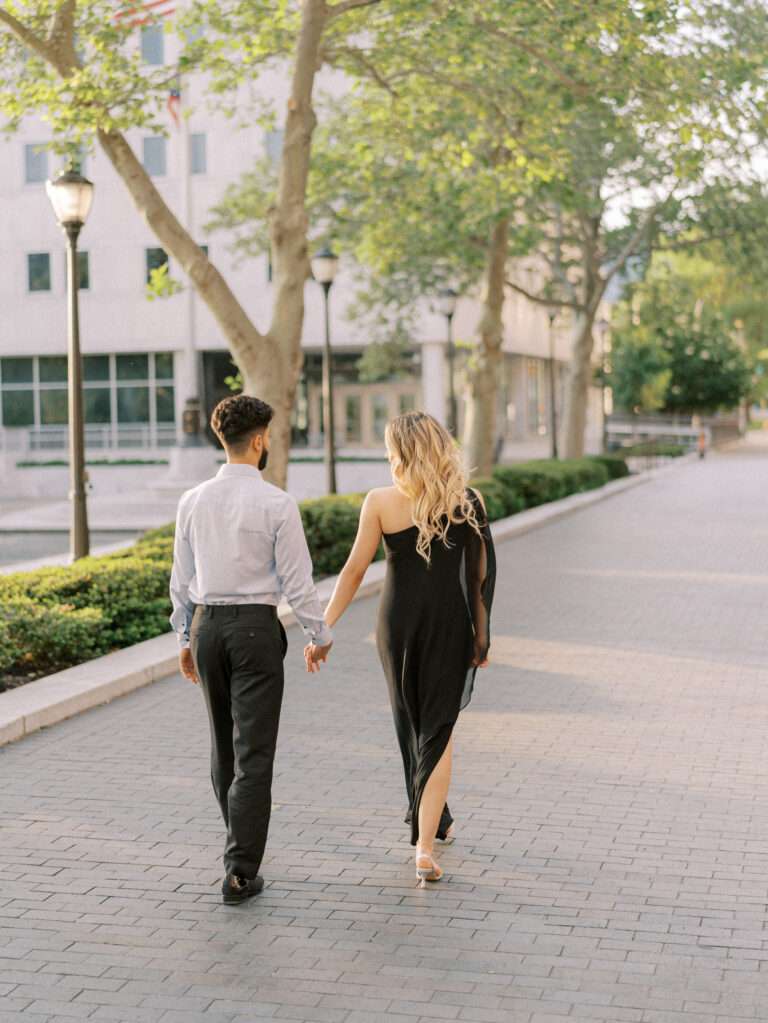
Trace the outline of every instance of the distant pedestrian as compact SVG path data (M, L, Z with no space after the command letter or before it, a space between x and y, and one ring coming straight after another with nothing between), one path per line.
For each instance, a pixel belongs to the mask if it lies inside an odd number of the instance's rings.
M698 432L697 443L697 447L699 458L702 459L706 456L707 442L706 433L703 428Z
M272 407L254 397L239 395L225 398L215 407L210 425L223 444L228 459L215 476L183 494L179 502L170 589L173 606L171 623L180 640L180 670L192 682L201 683L207 707L211 740L211 778L227 831L222 888L223 903L239 903L261 891L264 883L259 873L270 821L273 766L284 685L283 659L287 648L286 634L275 609L282 593L290 603L298 621L313 644L316 665L325 660L332 644L312 577L312 564L295 498L263 480L261 472L267 465Z
M443 871L434 858L434 839L452 840L454 822L446 801L451 777L452 735L459 713L469 704L477 668L486 666L490 642L490 617L495 578L495 554L486 512L480 494L467 486L458 449L451 435L433 417L422 412L409 412L388 423L385 439L394 485L370 491L363 504L357 537L325 613L327 624L334 625L350 604L383 538L387 562L386 576L378 616L377 647L387 681L406 782L411 845L416 846L416 875L422 885L442 879ZM305 649L308 670L314 670L312 646Z

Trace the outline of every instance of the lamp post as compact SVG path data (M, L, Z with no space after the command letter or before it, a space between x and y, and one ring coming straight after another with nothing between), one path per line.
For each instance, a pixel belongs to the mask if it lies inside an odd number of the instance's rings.
M78 298L79 284L77 253L77 239L88 215L93 200L93 184L75 170L68 170L46 184L46 189L58 221L67 238L68 348L68 401L70 488L69 496L72 504L70 547L73 561L89 554L89 539L86 500L86 488L82 378L82 365L80 351Z
M556 460L559 456L558 451L556 394L555 371L554 328L557 312L554 308L550 308L548 312L549 327L548 338L549 355L548 360L548 367L550 402L551 457Z
M455 348L452 325L458 298L458 293L452 288L448 287L440 290L438 294L438 309L446 319L447 329L447 350L449 370L449 417L448 428L450 433L455 437L458 431L457 412L457 406L455 390Z
M606 375L607 371L606 356L606 340L610 325L608 320L603 316L597 323L597 326L600 337L601 347L600 352L601 386L602 436L602 449L603 453L608 453L608 434L606 408Z
M331 341L330 337L329 294L334 281L338 265L338 257L327 244L312 257L311 266L314 279L322 286L324 294L324 312L325 330L322 369L323 420L325 457L327 480L327 490L329 494L337 493L335 454L335 439Z

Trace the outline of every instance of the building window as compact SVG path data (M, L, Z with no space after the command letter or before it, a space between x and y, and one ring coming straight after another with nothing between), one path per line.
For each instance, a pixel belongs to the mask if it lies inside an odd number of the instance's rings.
M32 253L27 255L28 273L28 289L30 292L51 291L50 253Z
M143 165L148 174L152 176L159 177L166 175L166 139L161 136L154 136L143 138Z
M203 133L192 133L189 140L190 148L190 168L191 174L205 174L207 171L207 154L206 135Z
M122 444L118 428L124 423L129 431L125 444L136 444L135 427L173 426L175 415L172 352L83 356L83 391L85 424L106 427L107 443ZM0 422L7 427L62 427L68 422L67 381L67 360L65 356L0 358ZM158 443L173 443L175 435L166 431Z
M48 154L47 150L41 148L39 144L26 144L24 148L25 172L25 183L40 183L45 182L48 177Z
M146 283L150 283L151 279L152 271L168 265L169 260L166 252L161 248L148 248L145 250L146 272Z
M399 396L399 409L401 415L412 411L415 409L416 397L413 393L404 393Z
M361 409L361 397L358 395L348 395L345 401L345 438L348 443L353 443L360 442L362 438Z
M164 35L162 25L153 24L142 27L141 32L141 55L144 63L157 66L164 64Z
M383 441L389 414L388 407L388 399L386 395L382 394L377 394L372 396L372 414L373 434L376 440Z

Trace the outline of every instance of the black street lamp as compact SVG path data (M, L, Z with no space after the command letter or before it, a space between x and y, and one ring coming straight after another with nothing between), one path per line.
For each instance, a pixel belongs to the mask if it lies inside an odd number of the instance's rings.
M601 346L600 353L601 402L602 420L601 424L602 430L602 449L603 453L608 453L608 429L606 409L607 370L606 351L606 342L610 327L609 321L603 317L596 323L600 337Z
M551 451L552 459L558 459L557 420L556 393L554 340L555 331L554 327L558 311L551 307L548 312L549 326L548 343L549 347L548 370L549 379Z
M72 514L70 543L72 558L76 560L89 555L89 538L87 514L82 381L82 365L80 351L78 298L79 282L77 251L77 240L91 207L93 196L93 184L77 171L69 170L46 183L46 189L58 221L67 238L68 352L68 401L70 488L69 496L72 503Z
M449 417L448 428L451 434L455 437L458 431L457 408L455 389L455 348L452 325L458 298L458 293L453 289L448 287L440 290L438 294L438 309L446 319L447 327L447 350L449 369Z
M322 371L323 418L325 458L327 479L327 490L329 494L337 494L335 447L334 407L329 308L329 294L334 281L338 266L338 256L326 245L311 258L311 266L314 279L322 286L324 294L324 309L325 331Z

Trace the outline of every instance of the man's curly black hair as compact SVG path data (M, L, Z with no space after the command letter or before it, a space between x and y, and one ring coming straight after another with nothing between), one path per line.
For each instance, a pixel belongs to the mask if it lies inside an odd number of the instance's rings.
M224 446L236 452L242 451L254 433L265 430L273 417L275 411L266 402L251 396L242 394L225 397L214 408L211 418L211 427Z

